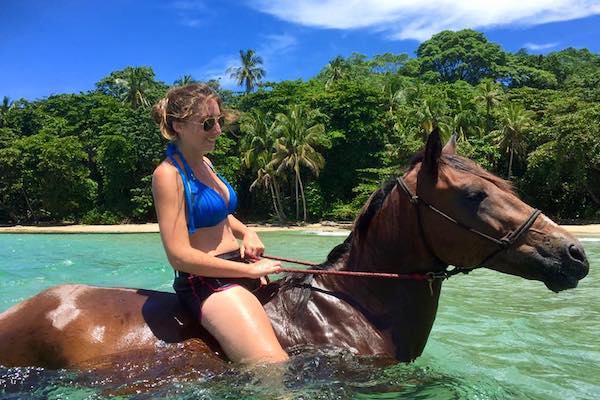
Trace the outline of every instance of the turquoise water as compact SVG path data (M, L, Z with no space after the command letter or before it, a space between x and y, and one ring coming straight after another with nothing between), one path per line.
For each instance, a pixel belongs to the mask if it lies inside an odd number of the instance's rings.
M542 284L483 270L445 282L437 319L423 356L413 364L382 367L373 359L356 357L345 353L310 350L292 357L285 378L285 390L258 378L262 371L250 371L234 368L218 375L186 377L167 377L148 393L129 396L133 398L201 398L206 399L271 398L283 394L284 398L321 399L345 398L366 399L589 399L600 397L600 238L582 238L583 243L591 263L591 274L574 290L553 294ZM165 257L157 234L98 235L21 235L3 234L0 238L0 312L50 286L63 283L82 283L106 286L140 287L171 292L172 271ZM0 368L0 398L102 398L108 393L128 388L126 383L116 386L89 373L66 371L52 371L36 368ZM344 236L323 236L300 232L260 233L270 254L321 262L331 248L343 240Z

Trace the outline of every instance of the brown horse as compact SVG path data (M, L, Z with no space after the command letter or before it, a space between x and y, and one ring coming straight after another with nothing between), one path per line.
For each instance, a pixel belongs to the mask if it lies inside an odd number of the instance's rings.
M392 181L373 194L356 221L350 236L332 251L320 268L334 270L406 273L431 273L431 281L363 278L324 275L311 277L294 274L271 284L259 293L281 343L289 351L306 346L325 346L345 349L363 355L380 355L383 359L411 361L422 353L435 318L444 272L449 265L459 266L464 272L481 265L505 273L541 281L554 292L574 287L588 273L589 265L582 247L577 240L546 217L519 200L507 182L487 172L471 161L454 154L455 142L451 140L442 151L439 132L430 134L424 153L415 159L405 176ZM134 359L156 360L168 353L170 362L179 354L186 354L186 362L216 369L224 364L217 344L180 307L174 294L145 290L65 285L49 289L0 314L0 364L11 366L35 365L53 368L109 365L106 360L129 362Z

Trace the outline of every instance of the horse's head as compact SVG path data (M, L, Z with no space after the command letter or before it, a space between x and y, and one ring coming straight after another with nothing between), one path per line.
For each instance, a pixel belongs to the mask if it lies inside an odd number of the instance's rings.
M509 183L491 174L472 161L455 154L455 142L452 138L443 149L437 129L430 135L422 158L416 162L405 178L407 185L416 189L416 193L424 202L420 205L425 239L437 257L445 263L465 267L477 267L482 263L495 270L529 279L540 280L550 289L556 292L577 286L579 280L586 276L589 270L589 264L582 246L578 240L543 214L537 216L534 209L518 198ZM455 223L423 205L427 203L454 219ZM506 239L522 228L523 232L510 245ZM530 227L526 226L527 220L534 220ZM474 233L470 228L483 234Z

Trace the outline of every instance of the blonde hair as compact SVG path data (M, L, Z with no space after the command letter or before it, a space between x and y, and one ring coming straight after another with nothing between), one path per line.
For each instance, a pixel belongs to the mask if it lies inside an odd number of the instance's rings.
M198 114L201 106L207 103L211 99L215 99L222 113L222 102L218 94L212 88L205 84L197 83L176 87L169 90L164 98L160 100L154 106L152 112L153 119L158 124L162 136L170 141L176 141L178 134L173 127L173 121L185 121L189 118Z

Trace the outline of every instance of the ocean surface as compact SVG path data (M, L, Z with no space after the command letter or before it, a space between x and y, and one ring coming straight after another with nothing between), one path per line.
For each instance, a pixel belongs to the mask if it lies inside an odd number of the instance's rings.
M529 281L487 270L478 270L466 276L455 277L444 283L438 314L424 354L415 363L381 367L375 359L325 349L308 350L293 356L283 372L231 366L226 372L204 376L156 378L154 382L144 382L145 389L136 394L141 382L115 383L108 378L100 379L91 372L0 367L0 399L98 399L122 393L115 398L224 399L514 399L600 399L600 237L581 238L591 264L591 272L576 289L554 294L539 282ZM86 234L82 235L0 234L0 312L49 287L65 283L81 283L104 286L129 287L171 291L172 271L166 260L158 234ZM319 234L315 232L260 232L269 254L321 262L332 247L344 240L344 234ZM283 375L283 382L275 383L264 377Z

